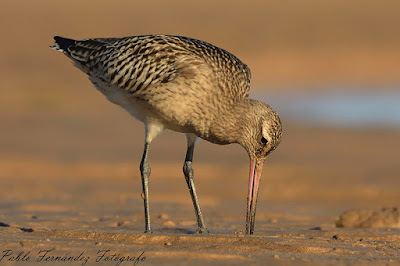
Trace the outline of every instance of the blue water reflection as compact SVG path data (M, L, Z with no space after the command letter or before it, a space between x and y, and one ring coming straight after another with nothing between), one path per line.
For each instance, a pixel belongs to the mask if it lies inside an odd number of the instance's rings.
M337 90L323 91L274 93L258 90L260 91L251 95L253 98L270 103L278 112L283 120L289 121L296 124L303 124L311 126L356 127L378 127L391 128L400 130L400 89L387 91L364 91L360 90L352 91Z

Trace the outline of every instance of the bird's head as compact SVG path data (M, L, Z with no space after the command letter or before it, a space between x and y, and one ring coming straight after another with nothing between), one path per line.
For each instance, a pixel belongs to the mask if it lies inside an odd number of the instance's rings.
M282 132L282 125L278 114L274 109L265 103L253 100L250 100L250 107L248 107L246 114L242 121L240 126L242 131L240 143L246 150L248 152L250 159L254 159L265 160L270 153L275 150L280 143Z
M240 143L244 147L248 153L250 158L250 164L249 183L246 225L246 234L253 234L254 226L258 189L264 164L268 155L277 148L281 141L282 129L282 125L279 117L275 110L267 104L257 101L251 100L245 120L241 126L243 134Z

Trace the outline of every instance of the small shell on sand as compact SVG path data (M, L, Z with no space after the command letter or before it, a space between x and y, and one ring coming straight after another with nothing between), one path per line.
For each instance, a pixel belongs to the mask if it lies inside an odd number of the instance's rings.
M377 211L369 209L355 210L347 211L344 213L337 219L336 223L336 227L360 228L378 229L389 229L400 228L400 212L398 208L395 207L391 208L383 208Z

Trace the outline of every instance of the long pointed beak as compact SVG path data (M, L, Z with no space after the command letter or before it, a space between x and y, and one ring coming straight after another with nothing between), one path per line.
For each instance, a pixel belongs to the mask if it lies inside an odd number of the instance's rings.
M250 163L249 183L248 190L247 206L246 227L246 234L253 234L255 221L256 208L258 192L262 171L265 160L266 159L251 158Z

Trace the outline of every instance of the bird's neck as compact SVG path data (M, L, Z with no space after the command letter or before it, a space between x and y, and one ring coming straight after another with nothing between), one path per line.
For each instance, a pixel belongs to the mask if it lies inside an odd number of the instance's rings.
M210 128L210 137L206 140L219 144L224 144L237 143L242 144L243 136L246 135L249 128L248 126L252 119L250 112L252 103L253 100L246 98L223 110L215 120Z

